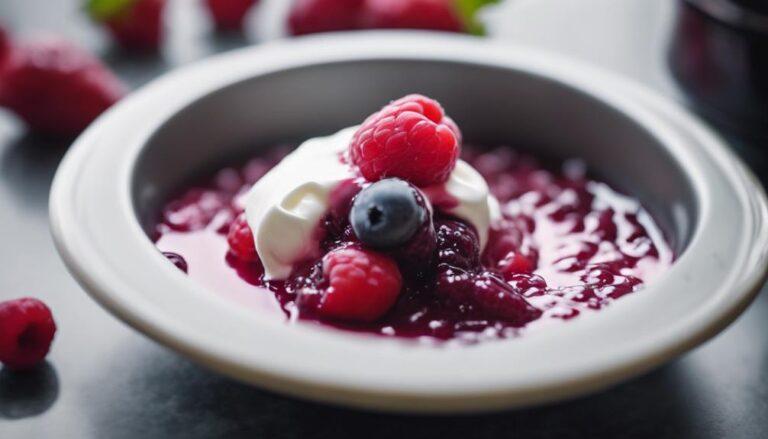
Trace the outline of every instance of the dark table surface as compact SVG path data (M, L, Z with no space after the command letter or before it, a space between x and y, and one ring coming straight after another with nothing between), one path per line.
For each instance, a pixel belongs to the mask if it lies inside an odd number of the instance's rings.
M207 371L133 331L99 308L73 281L56 254L48 229L47 198L52 176L69 142L35 139L24 134L23 127L9 115L0 114L0 301L28 294L42 298L53 308L60 329L47 363L31 373L19 376L0 368L0 438L71 438L346 437L477 437L768 438L768 295L763 292L745 314L723 333L692 352L644 376L595 395L544 407L477 416L425 417L387 415L342 409L299 401L249 387ZM664 64L665 50L675 11L673 0L511 0L501 9L488 16L493 37L556 51L624 73L676 99L681 99ZM66 35L101 53L127 82L135 87L164 71L210 54L257 42L260 33L250 25L244 36L213 37L192 0L172 0L169 17L170 37L160 56L128 57L111 52L98 30L78 11L78 0L0 0L0 20L23 36L47 30ZM759 174L766 175L768 156L746 143L738 148Z

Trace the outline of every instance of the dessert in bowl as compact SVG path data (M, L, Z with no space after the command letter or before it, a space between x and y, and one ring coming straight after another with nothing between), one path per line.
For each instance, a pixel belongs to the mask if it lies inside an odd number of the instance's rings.
M333 135L309 140L275 163L275 157L255 158L239 168L220 169L206 184L187 189L167 203L155 231L158 248L184 271L216 291L230 289L239 277L244 294L273 294L289 320L317 321L341 328L409 338L470 341L520 335L522 328L537 320L569 320L584 312L599 310L612 301L637 290L668 268L674 256L658 226L637 200L618 194L605 184L586 178L584 162L572 160L563 164L561 172L544 168L536 159L504 146L491 150L463 146L461 131L437 101L421 95L410 95L387 104L359 126L344 129ZM211 276L211 264L218 266L218 275ZM462 150L468 161L459 159Z
M470 38L409 33L369 33L354 38L324 36L239 51L177 71L139 91L105 115L78 140L57 174L51 198L52 229L60 252L74 275L95 299L137 329L206 366L248 382L300 396L351 405L396 410L441 411L475 410L533 404L593 391L646 371L716 334L745 308L765 277L765 196L746 169L710 131L677 107L646 90L611 75L529 49L489 44ZM418 91L442 104L441 119L422 105L421 114L464 151L463 161L422 176L399 174L365 176L363 163L350 152L360 124L389 101ZM286 220L263 227L272 210L305 181L316 181L311 168L299 179L279 177L294 158L309 158L298 151L281 162L271 145L286 143L305 146L341 144L337 165L361 179L346 197L330 197L342 184L314 186L315 201L293 205L320 224L321 235L285 232ZM385 267L374 277L389 286L377 312L327 303L337 290L329 291L334 275L359 262L363 269ZM422 271L429 287L413 298L408 293L427 257L407 265L398 253L431 221L435 233L433 258L471 255L469 265L450 260L447 284L481 287L440 288L440 262ZM407 233L390 235L396 246L366 235L365 224L354 231L355 205L363 206L362 222L377 223L374 206L383 199L404 201ZM461 212L449 186L457 171L473 182L475 207ZM616 248L638 260L634 267L595 267L603 248ZM495 308L464 294L485 287L502 294ZM280 252L267 262L270 238L285 248L302 248L298 259ZM334 205L343 207L338 227L326 222ZM422 301L427 301L427 319L411 321ZM501 241L511 244L489 258ZM241 244L250 232L254 248ZM540 204L534 198L546 195L553 199ZM176 253L171 261L158 250ZM495 236L502 230L515 238Z

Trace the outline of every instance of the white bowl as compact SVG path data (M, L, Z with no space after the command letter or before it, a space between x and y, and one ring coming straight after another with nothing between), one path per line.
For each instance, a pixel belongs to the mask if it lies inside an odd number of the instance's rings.
M105 114L78 139L60 167L51 195L51 223L58 249L73 275L99 303L131 326L201 364L244 381L292 395L353 406L404 411L471 411L528 405L579 395L612 385L657 366L712 337L744 310L764 280L767 263L766 198L756 180L715 135L684 111L650 91L608 73L525 48L498 45L468 37L407 33L360 33L353 36L321 36L239 50L170 73L138 91ZM301 324L289 324L272 314L248 311L197 284L173 267L155 248L144 231L166 196L196 173L274 142L328 133L355 123L390 99L409 92L421 92L439 99L472 140L536 147L538 154L585 158L593 171L615 186L641 199L665 229L679 258L670 270L642 291L623 298L600 312L531 332L520 338L469 346L430 346Z

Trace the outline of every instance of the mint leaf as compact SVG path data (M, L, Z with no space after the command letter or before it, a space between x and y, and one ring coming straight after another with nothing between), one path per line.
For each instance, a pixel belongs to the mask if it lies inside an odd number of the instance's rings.
M97 20L106 20L114 17L120 14L134 4L136 0L87 0L85 7L91 16Z
M499 3L502 0L454 0L458 11L465 25L467 32L478 35L485 35L485 29L483 25L477 21L476 17L477 11L489 4Z

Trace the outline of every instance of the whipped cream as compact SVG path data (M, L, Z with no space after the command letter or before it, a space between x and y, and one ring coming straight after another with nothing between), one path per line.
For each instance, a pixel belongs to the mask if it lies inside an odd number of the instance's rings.
M302 144L256 183L248 193L245 204L245 213L248 224L253 232L256 249L264 267L266 280L286 279L291 273L293 265L318 253L319 235L319 224L330 209L330 195L343 182L357 177L349 165L339 159L347 149L356 130L356 126L342 130L331 136L310 139ZM490 194L487 184L480 174L466 162L459 160L448 181L442 185L425 188L423 192L428 200L447 213L455 216L474 226L478 233L482 250L487 242L490 226L501 217L498 201Z

